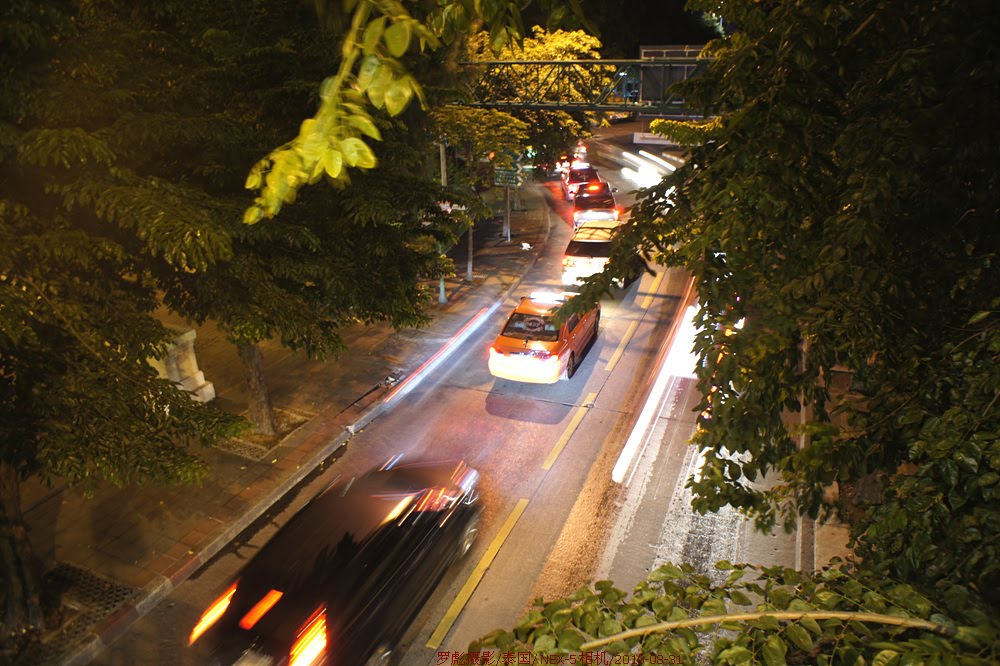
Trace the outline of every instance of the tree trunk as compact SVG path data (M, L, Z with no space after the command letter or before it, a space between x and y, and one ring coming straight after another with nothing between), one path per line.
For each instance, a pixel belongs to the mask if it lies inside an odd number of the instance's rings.
M265 435L274 435L277 430L277 424L270 396L266 385L262 352L257 344L238 344L237 348L243 367L249 399L249 417L255 432Z
M3 585L4 613L0 638L0 647L8 649L33 632L45 630L45 618L42 603L42 578L40 574L41 567L33 553L20 507L19 480L16 468L0 461L0 563Z

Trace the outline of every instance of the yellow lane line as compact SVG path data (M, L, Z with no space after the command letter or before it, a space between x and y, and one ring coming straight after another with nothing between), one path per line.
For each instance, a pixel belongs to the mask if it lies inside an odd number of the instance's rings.
M630 341L638 325L638 320L633 320L630 324L622 340L606 366L606 371L611 372L622 356L627 345Z
M596 398L597 392L591 392L586 398L557 442L542 466L543 471L551 468L557 458L577 428Z
M528 504L529 500L522 497L518 502L483 556L471 574L426 644L426 647L436 650L441 644L477 587Z
M651 286L649 292L640 307L643 309L648 309L652 303L652 300L656 294L660 284L666 273L666 269L663 269L657 276Z

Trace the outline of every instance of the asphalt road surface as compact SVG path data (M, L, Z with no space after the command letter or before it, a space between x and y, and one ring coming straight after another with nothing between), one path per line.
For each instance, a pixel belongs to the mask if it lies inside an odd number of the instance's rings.
M536 595L563 594L599 576L622 576L618 586L629 590L656 562L684 558L702 563L739 556L740 519L724 514L707 518L692 515L682 484L695 466L686 440L693 427L693 379L673 375L623 484L612 483L609 474L641 411L663 343L672 330L679 330L688 280L682 272L660 268L602 302L601 332L573 378L554 385L530 385L495 379L487 370L487 350L516 300L509 301L437 370L400 400L400 404L355 435L336 460L295 489L290 496L138 622L96 660L96 664L204 664L205 655L186 645L190 628L227 581L305 501L338 476L349 479L399 454L444 459L464 459L481 472L482 521L479 540L469 556L453 567L412 625L397 656L403 665L434 665L440 652L464 651L472 640L496 628L512 626ZM546 186L548 208L532 213L547 216L552 232L543 256L523 281L514 298L542 289L560 290L560 259L571 234L570 209L554 181ZM619 199L631 204L628 192L636 187L611 163L601 167L603 176L619 188Z

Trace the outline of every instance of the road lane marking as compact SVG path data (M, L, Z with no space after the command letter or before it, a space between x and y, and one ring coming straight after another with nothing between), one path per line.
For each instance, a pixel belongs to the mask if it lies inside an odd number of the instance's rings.
M626 347L631 340L638 325L638 320L633 320L629 326L619 345L606 366L606 371L612 371L623 354Z
M590 392L557 442L542 466L543 471L550 469L565 446L596 399L597 392Z
M656 277L650 288L649 292L646 296L641 305L641 309L648 309L652 303L652 299L656 296L659 286L667 271L663 269Z
M500 549L528 505L529 499L523 498L518 500L517 504L507 518L500 530L456 597L426 644L426 647L436 650L441 644L469 600L498 553Z

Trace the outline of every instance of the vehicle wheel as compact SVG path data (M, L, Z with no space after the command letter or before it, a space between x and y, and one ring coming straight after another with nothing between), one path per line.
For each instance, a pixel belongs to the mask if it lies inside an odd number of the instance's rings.
M478 536L479 516L475 515L467 524L460 538L459 543L458 558L460 559L466 556L471 550Z
M575 353L571 352L568 362L566 370L566 375L567 379L572 378L575 373L577 366L576 362Z
M392 662L393 654L391 647L382 643L374 651L366 661L364 666L387 666Z

